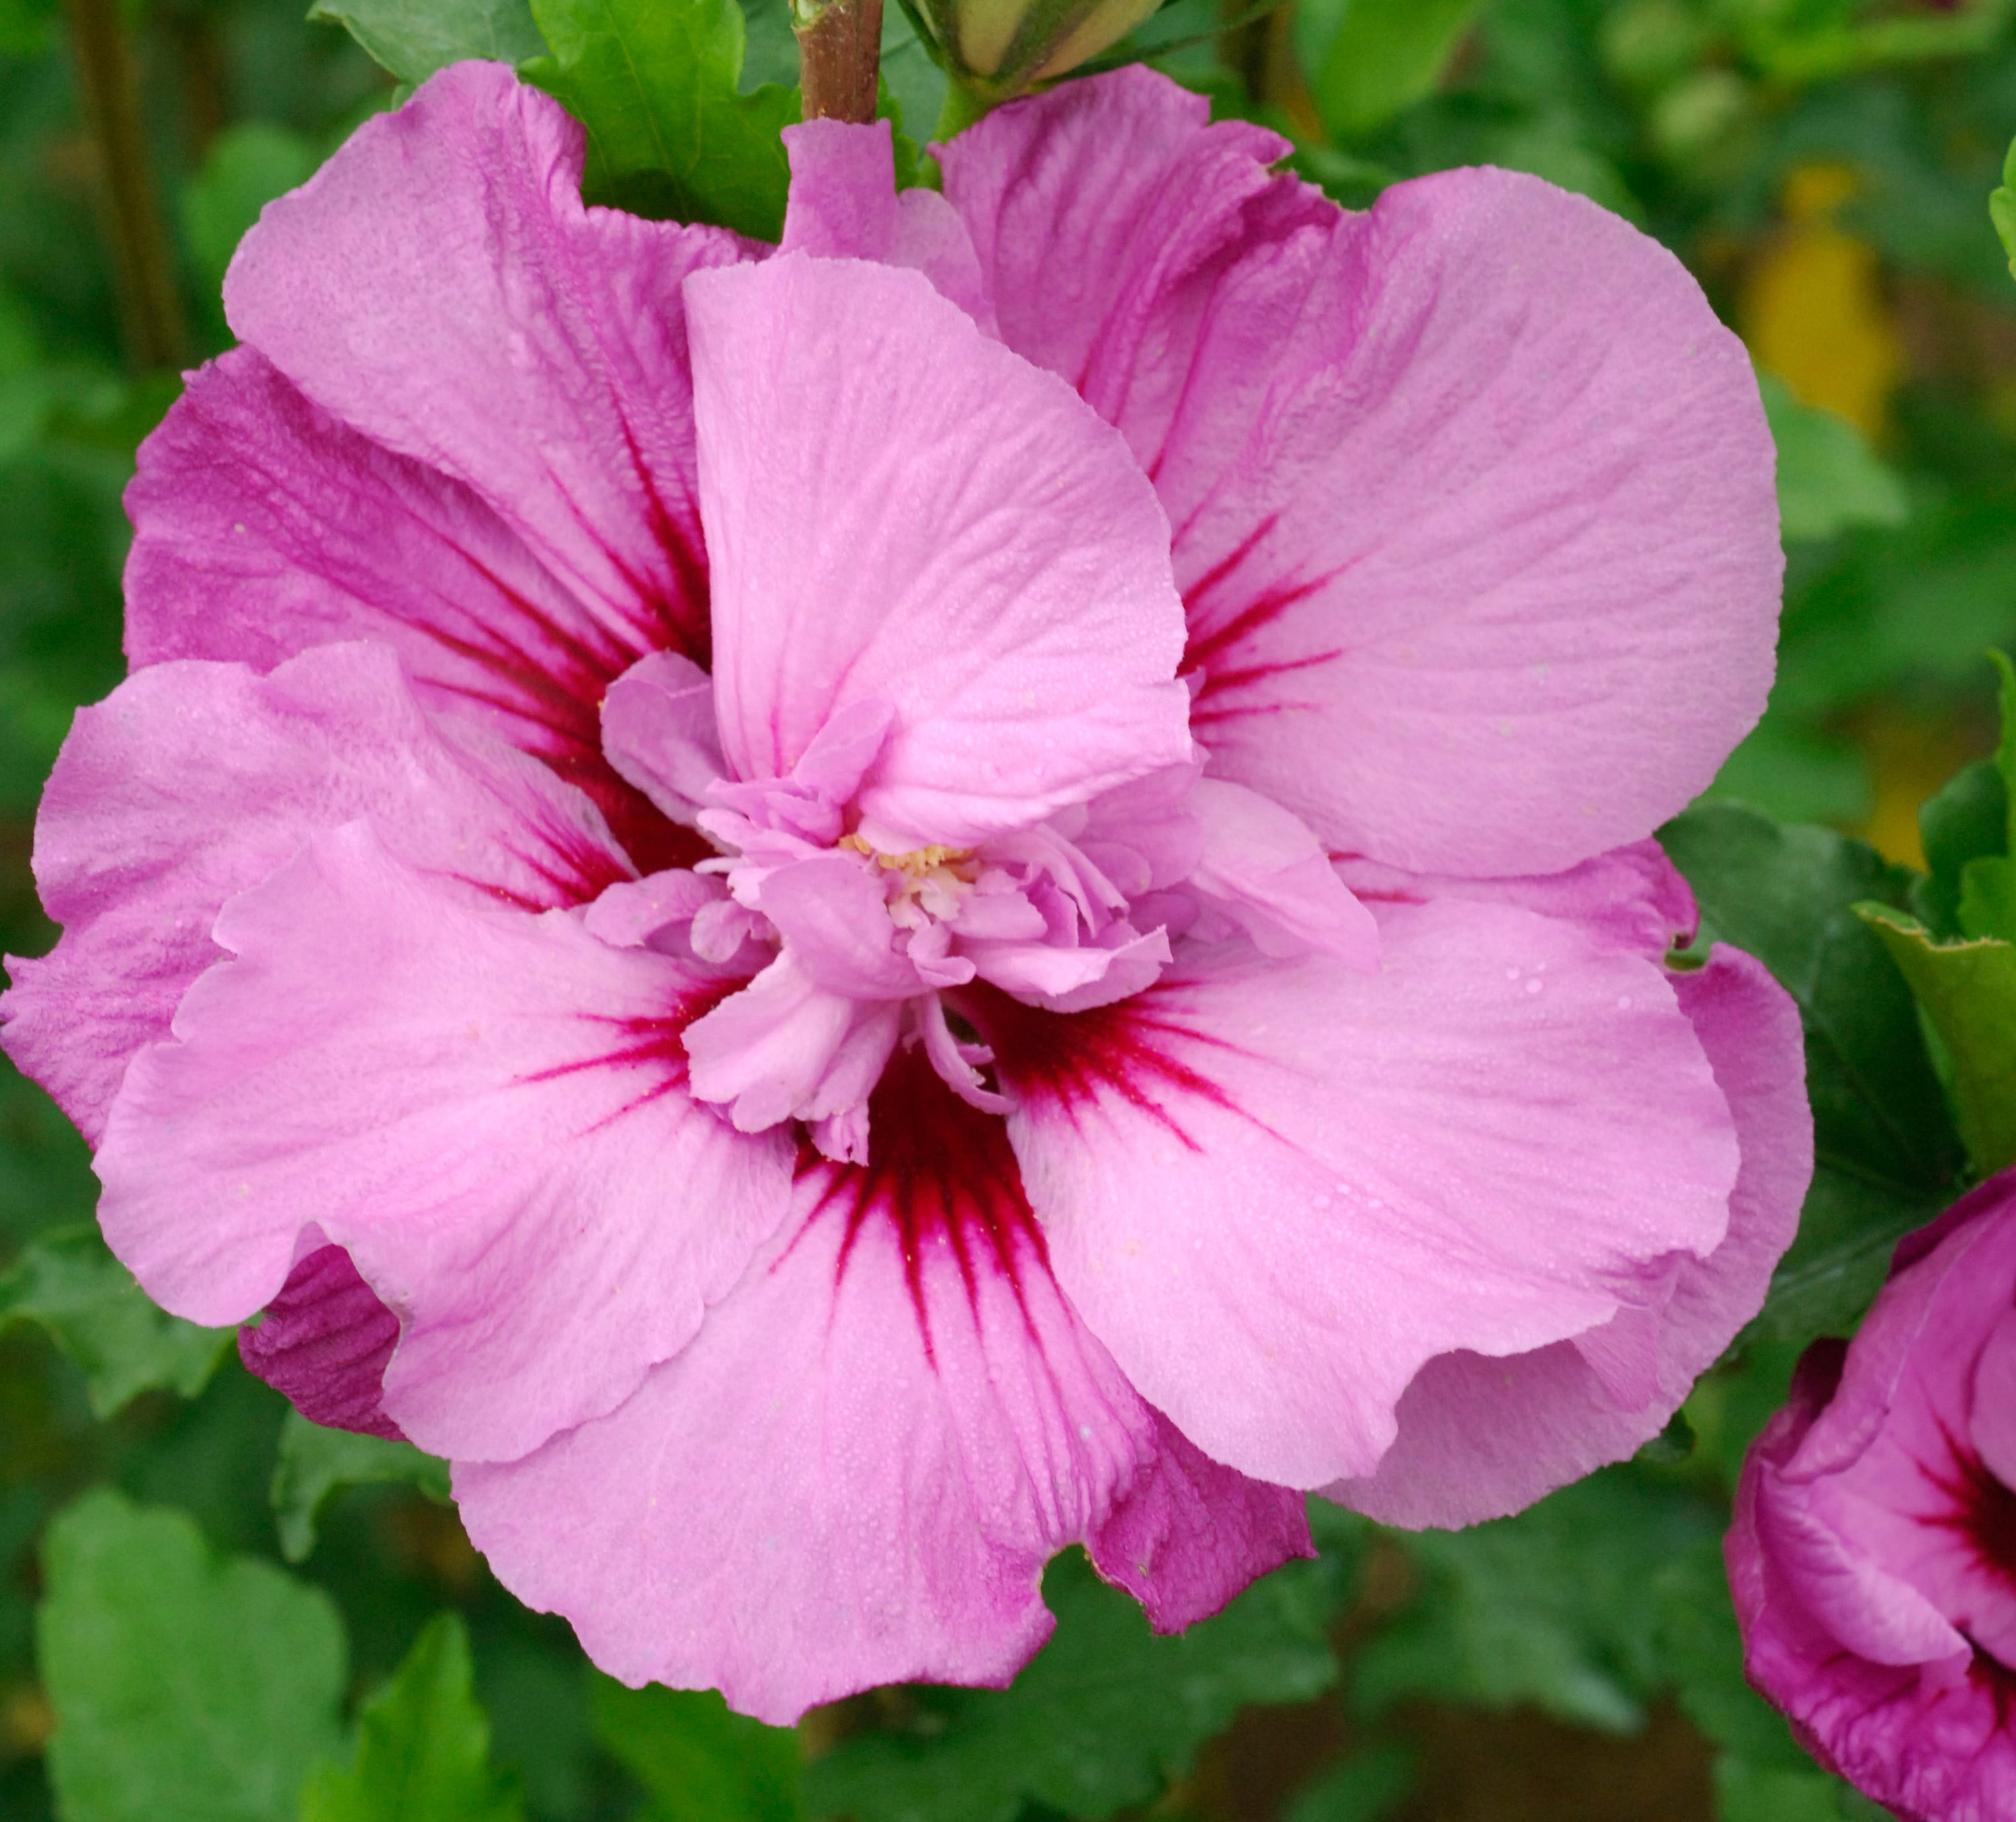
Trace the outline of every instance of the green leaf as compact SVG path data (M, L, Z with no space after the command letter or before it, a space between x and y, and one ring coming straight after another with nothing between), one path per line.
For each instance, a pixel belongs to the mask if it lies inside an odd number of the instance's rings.
M1753 1338L1731 1356L1719 1363L1697 1381L1682 1410L1696 1442L1695 1458L1713 1471L1725 1493L1733 1493L1747 1449L1768 1421L1786 1402L1795 1367L1806 1345L1804 1337L1794 1339Z
M772 1727L729 1710L717 1691L673 1690L655 1685L633 1691L599 1673L592 1673L591 1701L596 1736L642 1784L650 1799L645 1813L650 1822L797 1822L805 1813L801 1795L802 1758L798 1737L794 1730Z
M45 1233L27 1246L0 1280L0 1330L23 1320L38 1323L85 1373L92 1410L101 1418L110 1417L142 1392L166 1388L189 1399L201 1391L233 1338L233 1330L202 1328L159 1309L111 1253L94 1225Z
M1850 741L1814 732L1773 705L1728 757L1702 800L1743 802L1782 822L1856 822L1867 817L1873 801L1867 758Z
M321 1514L336 1492L346 1485L408 1482L437 1501L446 1502L450 1496L448 1464L405 1442L320 1426L290 1408L283 1424L270 1495L283 1554L289 1562L301 1562L314 1550Z
M1808 1087L1815 1118L1816 1168L1795 1243L1780 1263L1751 1334L1797 1339L1850 1330L1882 1283L1895 1239L1936 1213L1957 1192L1964 1158L1906 983L1876 933L1852 909L1863 900L1903 908L1916 876L1884 860L1866 844L1816 827L1781 827L1738 805L1708 805L1691 809L1661 830L1660 839L1694 891L1704 917L1703 940L1724 939L1762 960L1798 1003L1805 1028Z
M847 1815L854 1822L1014 1822L1028 1802L1089 1822L1150 1799L1191 1766L1197 1748L1249 1703L1307 1701L1330 1686L1337 1669L1324 1633L1337 1592L1323 1564L1292 1565L1246 1590L1218 1615L1175 1637L1155 1637L1136 1602L1099 1580L1080 1552L1057 1557L1045 1572L1044 1596L1059 1622L1053 1638L1005 1691L916 1690L916 1718L909 1729L851 1737L808 1770L809 1806L815 1816Z
M746 95L737 92L744 52L745 19L735 0L534 0L537 20L554 54L527 64L525 77L553 94L585 124L589 142L584 196L653 218L716 222L773 242L780 236L789 171L779 130L800 117L797 92L772 84Z
M52 1522L42 1549L46 1593L37 1616L41 1678L58 1721L48 1748L49 1773L64 1822L294 1822L298 1792L309 1766L337 1746L338 1701L346 1677L343 1626L329 1597L266 1562L214 1557L193 1521L176 1511L138 1507L117 1492L88 1493Z
M1664 1680L1656 1646L1656 1615L1644 1596L1651 1578L1670 1557L1719 1532L1719 1512L1690 1493L1651 1482L1629 1469L1612 1469L1564 1489L1517 1516L1455 1532L1431 1532L1395 1536L1423 1579L1417 1601L1363 1647L1354 1664L1354 1697L1373 1714L1410 1696L1502 1709L1528 1701L1566 1720L1611 1733L1629 1734L1644 1724L1644 1704Z
M1355 1753L1324 1772L1297 1795L1283 1813L1283 1822L1380 1822L1395 1813L1413 1792L1417 1777L1413 1752L1404 1746L1385 1744Z
M476 57L518 63L542 55L547 50L526 0L317 0L307 16L312 21L342 24L376 62L404 83L416 84L448 63Z
M471 1658L466 1630L459 1615L445 1611L428 1622L393 1678L365 1704L360 1713L356 1753L347 1770L326 1762L315 1766L301 1795L300 1822L521 1822L524 1807L514 1781L489 1766L490 1722L473 1694Z
M1312 73L1311 88L1326 125L1340 136L1355 136L1377 127L1434 88L1461 37L1481 8L1481 0L1322 0L1298 10L1298 36L1305 67Z
M1901 479L1878 458L1857 428L1834 413L1803 405L1777 376L1760 371L1758 381L1777 452L1777 486L1783 538L1787 542L1827 538L1854 524L1899 524L1908 517L1909 502Z
M1969 862L2005 852L2010 800L1998 761L1987 758L1965 766L1920 807L1920 833L1931 872L1913 884L1910 908L1937 936L1949 938L1964 934L1959 908Z
M182 194L181 216L185 243L207 292L217 293L236 246L268 202L304 182L320 163L316 148L305 135L263 121L235 125L218 135Z
M1991 193L1989 204L1990 218L2007 255L2011 275L2016 278L2016 140L2012 140L2003 167L2002 185Z
M1950 1061L1952 1087L1960 1135L1977 1174L1987 1177L2016 1159L2016 945L1995 938L1977 938L1939 945L1917 920L1884 905L1858 906L1859 913L1884 942L1941 1040Z
M1708 1536L1659 1566L1647 1584L1661 1660L1673 1681L1679 1705L1689 1719L1725 1754L1761 1769L1811 1770L1811 1762L1795 1741L1782 1715L1749 1685L1744 1675L1741 1637L1730 1595L1719 1539Z

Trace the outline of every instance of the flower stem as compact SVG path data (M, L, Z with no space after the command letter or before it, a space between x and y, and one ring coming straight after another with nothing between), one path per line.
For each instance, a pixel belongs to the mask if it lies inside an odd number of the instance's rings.
M794 24L801 52L802 106L805 119L825 117L857 123L868 123L876 117L883 0L828 0L808 5L801 0L794 0Z
M154 189L134 65L121 19L119 0L68 0L76 69L85 112L97 150L102 193L129 360L140 371L181 366L186 357L187 344L175 263Z

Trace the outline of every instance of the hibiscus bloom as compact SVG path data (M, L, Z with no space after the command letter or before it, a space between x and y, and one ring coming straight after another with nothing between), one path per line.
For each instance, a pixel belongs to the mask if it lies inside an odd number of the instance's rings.
M1814 1755L1908 1822L1990 1822L2016 1811L2016 1174L2005 1172L1899 1244L1890 1279L1852 1342L1817 1342L1802 1359L1789 1405L1773 1418L1747 1457L1726 1551L1751 1681L1784 1710Z
M893 1679L1005 1681L1047 1635L1041 1566L1071 1541L1173 1629L1307 1545L1304 1489L1405 1523L1460 1523L1513 1509L1654 1435L1759 1298L1793 1225L1810 1157L1796 1017L1748 957L1667 967L1694 910L1648 834L1704 785L1765 700L1780 574L1769 443L1748 362L1675 260L1621 221L1529 177L1474 170L1401 185L1359 216L1270 167L1283 143L1137 69L1002 110L944 150L945 194L893 190L887 127L800 127L783 248L581 206L580 129L499 66L445 70L264 214L226 281L239 347L203 370L141 456L128 582L131 679L77 722L45 799L36 859L61 944L16 971L6 1042L95 1142L109 1241L167 1308L212 1324L268 1312L245 1355L313 1417L404 1435L451 1460L464 1522L502 1579L624 1679L713 1686L765 1719Z

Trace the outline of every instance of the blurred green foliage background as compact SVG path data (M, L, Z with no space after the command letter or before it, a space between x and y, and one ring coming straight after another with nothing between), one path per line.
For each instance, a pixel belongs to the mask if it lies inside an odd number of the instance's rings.
M406 1447L315 1430L239 1367L228 1341L155 1312L95 1240L85 1150L44 1096L0 1064L0 1815L11 1822L270 1822L486 1817L980 1822L1124 1814L1316 1821L1808 1821L1877 1813L1811 1765L1743 1681L1718 1552L1736 1466L1810 1335L1850 1328L1875 1288L1890 1240L1949 1200L1966 1171L1946 1101L1952 1069L1853 902L1928 902L1917 808L1953 772L1995 746L1994 676L1983 650L2016 641L2016 286L1987 211L2016 122L2016 32L2005 0L1300 0L1258 16L1215 0L1172 0L1123 47L1292 138L1298 168L1353 207L1406 175L1480 160L1532 171L1623 213L1681 254L1757 357L1779 448L1788 577L1780 677L1767 717L1669 842L1717 931L1772 965L1806 1014L1822 1163L1801 1237L1765 1313L1658 1446L1517 1518L1458 1536L1400 1536L1320 1508L1321 1561L1287 1569L1181 1640L1160 1640L1074 1556L1050 1571L1059 1636L1009 1693L885 1691L815 1715L794 1735L739 1721L711 1698L625 1691L589 1671L563 1624L527 1613L494 1584L457 1525L441 1467ZM0 0L0 939L16 954L49 944L28 872L34 802L72 710L118 681L122 485L185 366L228 345L218 288L241 232L408 79L472 47L522 60L546 45L519 0ZM782 0L752 0L740 81L711 103L759 135L794 111L795 56ZM921 143L945 83L892 8L884 68L891 104ZM771 205L704 167L655 174L639 195L729 215ZM649 0L652 5L733 78L733 0ZM551 20L540 9L570 102L595 105Z

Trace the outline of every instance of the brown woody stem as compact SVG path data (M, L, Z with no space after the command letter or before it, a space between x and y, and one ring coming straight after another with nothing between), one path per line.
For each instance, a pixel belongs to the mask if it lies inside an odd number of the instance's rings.
M815 0L812 6L794 3L794 27L801 50L802 110L805 119L824 117L856 123L868 123L876 117L883 0Z
M106 228L111 246L129 359L139 370L179 367L186 358L187 345L175 264L155 192L134 66L121 18L119 0L68 0L77 71L85 111L96 147Z

